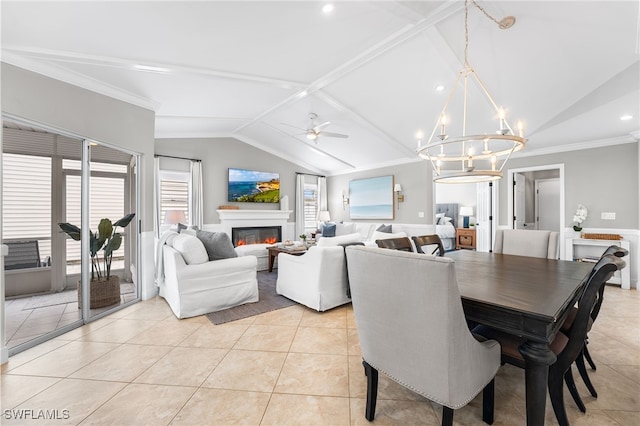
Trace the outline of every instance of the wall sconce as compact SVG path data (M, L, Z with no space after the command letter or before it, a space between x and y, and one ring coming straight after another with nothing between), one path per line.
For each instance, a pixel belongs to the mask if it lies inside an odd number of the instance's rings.
M346 210L346 207L349 203L349 198L346 192L343 189L342 194L343 210Z
M404 195L401 194L402 190L401 184L395 184L394 187L394 191L396 194L397 203L398 207L397 207L399 210L399 203L404 202Z

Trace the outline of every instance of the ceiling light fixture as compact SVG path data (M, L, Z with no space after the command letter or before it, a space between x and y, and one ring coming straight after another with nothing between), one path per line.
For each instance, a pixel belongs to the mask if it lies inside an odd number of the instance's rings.
M435 86L435 90L438 92L442 92L445 88L446 87L442 84L439 84Z
M625 121L630 120L634 117L633 116L629 114L625 114L620 117L620 120Z
M322 9L323 13L327 14L331 13L334 9L334 5L330 3L326 4L325 4Z
M489 14L473 0L465 0L465 13L464 18L465 36L464 67L459 73L457 79L441 112L438 116L432 133L424 146L422 131L417 134L417 155L430 161L435 172L434 183L465 183L491 181L502 178L502 170L513 152L519 151L526 145L523 122L518 123L516 135L506 120L505 110L496 104L468 61L468 5L469 1L501 28L508 28L515 23L515 18L508 17L499 22ZM498 122L498 131L482 134L466 135L467 122L468 80L472 76L495 111ZM450 122L448 112L448 107L460 83L463 87L461 136L450 136L447 132L447 126ZM479 169L480 164L487 165L485 169ZM447 167L445 163L454 166L455 168Z

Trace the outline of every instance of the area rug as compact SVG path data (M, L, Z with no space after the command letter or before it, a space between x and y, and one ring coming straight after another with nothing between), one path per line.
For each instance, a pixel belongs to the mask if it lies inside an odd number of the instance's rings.
M209 320L216 325L253 316L267 312L284 308L297 303L283 296L276 294L276 288L277 272L260 271L257 274L259 294L259 301L254 303L249 303L221 311L210 313L206 315Z
M77 302L77 290L73 289L56 293L32 296L22 309L23 310L27 310L63 304L67 304ZM134 293L135 289L135 285L132 283L120 283L121 295Z

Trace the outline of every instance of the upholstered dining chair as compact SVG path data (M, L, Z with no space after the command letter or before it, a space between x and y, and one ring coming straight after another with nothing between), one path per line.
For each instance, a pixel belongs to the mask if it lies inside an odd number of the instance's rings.
M443 406L442 425L452 425L453 410L464 406L483 390L483 420L490 425L493 421L494 377L500 365L500 348L496 341L477 341L467 327L457 284L454 261L447 258L364 246L366 247L346 247L353 306L367 382L367 392L365 416L370 422L374 420L377 396L378 371L382 372L392 380Z
M493 252L507 254L533 257L554 259L558 259L559 255L559 233L554 231L534 230L522 230L506 229L496 231Z
M587 335L582 349L575 361L576 367L582 379L590 393L593 397L597 398L597 392L588 375L584 361L585 358L594 371L596 367L588 351L588 335ZM595 304L591 314L587 329L587 334L591 329L598 315L602 305L605 288L604 284L598 292ZM565 380L571 395L581 412L586 412L586 408L571 377L569 377L569 381ZM563 324L560 330L567 335L572 328L578 308L573 307ZM602 256L611 255L621 258L627 256L629 252L625 249L615 245L610 245L604 252ZM605 279L605 283L612 277L613 271Z
M413 247L408 237L400 237L398 238L380 239L375 241L378 247L381 248L411 252L413 252Z
M423 247L428 246L436 246L429 254L436 254L436 251L438 256L444 256L445 251L442 242L440 238L437 234L433 234L433 235L413 236L412 239L416 248L416 252L424 254Z
M549 367L548 380L548 389L554 412L560 426L568 426L569 424L564 405L563 392L563 379L573 381L571 374L571 366L582 350L591 314L594 308L598 292L612 273L623 268L626 264L623 260L612 255L605 255L596 264L586 280L572 327L568 334L559 331L550 345L551 349L557 357L555 362ZM504 333L486 326L481 325L474 328L473 332L481 335L489 339L494 339L500 342L502 353L502 361L521 368L525 367L524 359L519 351L519 347L525 342L525 338Z

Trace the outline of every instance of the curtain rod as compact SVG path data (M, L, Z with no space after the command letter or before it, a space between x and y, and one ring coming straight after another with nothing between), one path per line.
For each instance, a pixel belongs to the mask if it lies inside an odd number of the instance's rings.
M197 159L188 158L184 157L172 156L157 154L155 154L154 157L160 157L176 159L192 161L200 162L203 160Z
M321 175L309 173L300 172L296 172L297 175L304 175L320 177L325 178L327 177L325 175Z

